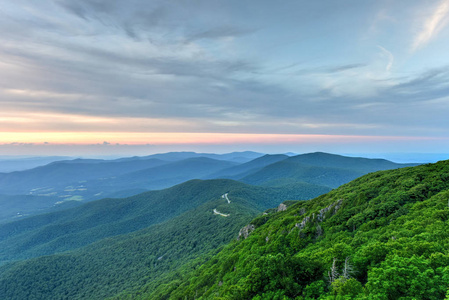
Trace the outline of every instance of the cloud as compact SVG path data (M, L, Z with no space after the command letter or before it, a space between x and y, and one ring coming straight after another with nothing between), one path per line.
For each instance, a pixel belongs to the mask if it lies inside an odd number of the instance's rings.
M449 0L442 0L439 4L431 16L427 19L424 22L422 30L416 35L412 45L412 52L415 51L424 46L432 39L436 37L441 30L446 26L449 20Z
M430 98L435 95L435 93L441 92L442 87L445 92L449 85L449 66L443 66L445 67L436 68L426 71L413 78L401 83L397 84L393 88L398 90L405 91L410 95L412 91L415 93L429 93L428 96ZM440 96L446 96L444 93Z
M381 50L383 54L387 57L388 61L388 62L385 69L386 72L390 72L392 65L393 67L394 59L394 55L389 51L383 47L379 45L377 47Z
M334 73L341 72L353 69L361 68L366 66L366 64L358 63L354 63L356 64L348 64L334 67L328 68L325 71L329 73Z
M89 23L93 27L102 28L106 28L110 31L115 31L119 30L129 38L136 40L152 37L154 39L157 35L154 34L158 27L165 27L161 24L169 24L163 20L169 20L171 11L176 11L176 9L171 10L168 4L161 1L155 1L147 2L139 0L131 0L124 3L114 0L105 1L101 0L81 0L77 1L65 0L58 0L57 4L70 14L78 17ZM169 28L173 31L174 25L164 25Z
M104 1L102 0L79 0L75 1L69 0L56 0L55 2L69 12L81 18L86 20L90 17L97 16L97 17L101 14L109 14L115 11L119 2L115 0Z
M362 68L368 65L364 63L356 63L346 64L327 66L317 66L308 68L304 68L296 70L291 71L291 70L305 63L293 63L286 66L282 66L271 69L265 71L253 70L260 74L274 74L291 76L292 75L299 75L322 74L330 74L342 72L355 69Z
M67 0L58 0L57 3L66 11L86 21L96 22L113 30L119 29L130 38L137 40L148 40L153 43L163 43L169 40L189 43L204 39L217 39L243 36L255 31L251 29L241 28L237 25L224 21L220 15L226 14L215 7L211 1L199 1L195 4L188 4L181 0L164 1L160 0L147 1L141 0L130 0L126 2L114 0L81 0L77 1ZM207 18L208 14L218 16L217 18ZM203 26L197 27L199 22Z
M4 143L0 144L0 145L5 146L15 146L13 147L20 146L33 146L37 144L33 143L29 143L17 142L12 142L10 143Z
M29 11L13 5L7 6L12 12L5 17L4 10L0 11L0 105L0 125L13 131L25 131L32 127L38 131L83 131L176 132L331 133L374 133L409 132L406 125L414 123L421 112L416 107L442 97L447 93L447 75L444 69L432 69L423 73L418 68L411 70L399 69L404 65L398 46L388 43L392 38L374 42L362 49L356 36L365 29L353 25L366 20L367 12L374 13L363 2L350 0L344 8L337 5L323 7L319 1L292 1L282 6L270 1L261 1L257 9L240 1L197 0L189 4L185 1L99 0L43 0L37 4L28 0ZM381 68L392 73L390 78L370 76L380 69L368 60L374 55L378 57L381 52ZM434 117L423 116L436 126L443 122L440 114L449 110L443 107ZM98 144L105 140L114 143L108 137L99 137ZM404 116L397 117L398 111L405 111ZM399 23L388 22L393 26L403 26ZM392 16L404 19L390 10ZM428 108L440 107L434 103Z
M223 27L219 27L213 28L194 34L188 37L185 42L188 43L204 39L210 39L231 38L238 37L250 34L256 31L255 30L243 29L230 26Z

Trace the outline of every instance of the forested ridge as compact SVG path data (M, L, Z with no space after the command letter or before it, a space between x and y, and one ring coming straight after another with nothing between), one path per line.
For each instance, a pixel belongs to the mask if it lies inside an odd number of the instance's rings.
M193 271L179 272L160 284L156 290L143 287L140 292L133 294L124 293L118 298L160 299L445 299L449 285L449 161L410 168L376 172L357 179L327 194L309 201L300 202L283 211L260 216L250 223L256 228L245 240L234 240L223 250Z
M233 153L220 155L187 153L169 153L144 157L135 157L112 160L78 159L56 162L33 169L8 173L0 173L0 223L6 223L51 211L62 210L87 202L109 198L126 198L151 190L158 190L171 187L193 179L231 179L250 184L271 187L283 187L287 189L294 187L303 191L301 199L309 199L327 192L362 175L375 171L412 166L408 164L399 164L384 160L349 157L319 152L293 156L281 155L265 155L254 153Z
M449 160L438 163L368 174L314 199L307 201L286 201L300 198L308 193L317 193L313 186L299 182L269 188L249 185L230 180L193 180L166 190L150 192L125 199L108 199L93 202L71 210L38 216L3 225L4 251L17 252L12 247L40 257L8 263L0 267L0 299L297 299L441 299L445 297L449 286ZM83 246L84 237L94 237L101 226L127 229ZM72 246L69 242L77 246L68 251L46 256L39 256L45 251L62 251L54 245ZM81 238L73 239L73 225L82 225ZM35 239L36 234L48 233L51 228L52 234L48 240ZM160 213L167 216L160 224L150 220ZM35 221L41 222L41 228L34 232ZM77 212L80 223L68 215ZM287 206L273 207L283 201ZM122 218L128 226L121 226ZM143 221L149 223L139 228Z
M5 225L3 236L21 231L17 236L13 235L3 241L4 253L25 253L31 256L72 247L71 251L14 262L0 267L0 299L103 299L125 291L137 292L144 285L156 288L160 279L165 277L183 266L183 272L207 258L209 253L228 243L238 235L239 229L260 213L286 199L298 199L305 191L297 189L255 187L231 180L193 180L166 190L149 192L125 199L107 199L88 203L83 207L68 211L44 215ZM87 239L94 240L100 234L104 234L104 228L114 229L123 228L122 234L104 238L84 247L80 247ZM45 224L48 219L59 219L58 223ZM30 230L37 222L41 222L41 228ZM214 209L228 216L214 215ZM159 217L166 221L155 224ZM142 222L148 226L142 229Z

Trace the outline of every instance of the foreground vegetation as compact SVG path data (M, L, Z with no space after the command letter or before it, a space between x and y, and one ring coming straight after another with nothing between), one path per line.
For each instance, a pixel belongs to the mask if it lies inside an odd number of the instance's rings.
M118 298L160 299L443 299L448 292L449 282L449 161L415 167L374 173L358 179L316 199L295 204L286 211L261 216L250 222L257 228L244 240L235 240L219 253L195 270L185 272L179 271L155 289L143 287L139 293L129 294L124 293Z

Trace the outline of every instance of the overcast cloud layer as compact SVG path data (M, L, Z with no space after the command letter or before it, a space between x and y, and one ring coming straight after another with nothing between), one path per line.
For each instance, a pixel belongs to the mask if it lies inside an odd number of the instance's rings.
M397 1L388 0L308 1L205 1L75 0L0 0L0 132L30 131L104 132L200 132L351 135L449 137L449 0L419 0Z

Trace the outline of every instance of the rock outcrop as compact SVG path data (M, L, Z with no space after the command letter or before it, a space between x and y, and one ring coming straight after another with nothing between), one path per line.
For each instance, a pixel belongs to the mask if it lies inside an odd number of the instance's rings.
M278 212L285 211L287 210L287 206L284 204L282 203L278 206L277 211Z
M255 226L252 224L250 224L240 229L238 237L238 240L242 239L241 238L245 239L255 230Z

